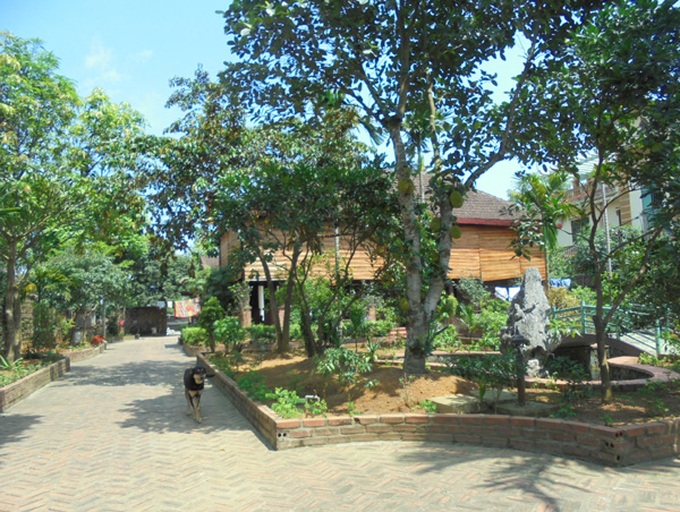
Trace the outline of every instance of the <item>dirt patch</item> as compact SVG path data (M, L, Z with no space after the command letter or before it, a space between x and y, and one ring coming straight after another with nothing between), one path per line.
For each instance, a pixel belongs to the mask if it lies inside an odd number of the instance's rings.
M348 388L340 385L337 379L327 379L315 371L313 361L297 353L284 356L269 354L262 359L249 354L239 366L236 378L250 371L256 371L263 377L267 387L272 390L278 387L297 391L299 396L318 395L327 401L329 414L348 414L351 402L354 411L361 414L380 414L406 412L422 412L424 402L436 397L455 394L478 395L476 384L460 377L446 374L434 369L423 375L405 377L401 368L393 365L377 365L373 371L363 376L360 382ZM597 390L593 390L589 396L565 400L565 394L556 390L544 389L527 389L527 399L561 405L557 417L594 424L615 426L648 422L664 418L680 417L680 382L674 382L645 390L615 394L612 403L602 404Z

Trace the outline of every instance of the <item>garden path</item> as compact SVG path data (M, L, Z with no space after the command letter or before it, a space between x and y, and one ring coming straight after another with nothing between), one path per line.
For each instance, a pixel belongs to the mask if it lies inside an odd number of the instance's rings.
M548 455L463 445L379 442L314 447L276 452L269 449L250 425L217 389L207 386L203 401L204 423L197 425L186 415L181 378L183 370L194 362L181 351L175 336L130 340L112 345L96 358L73 364L71 372L0 415L0 511L176 511L196 510L239 511L432 511L457 510L500 511L677 511L680 507L680 458L615 469Z

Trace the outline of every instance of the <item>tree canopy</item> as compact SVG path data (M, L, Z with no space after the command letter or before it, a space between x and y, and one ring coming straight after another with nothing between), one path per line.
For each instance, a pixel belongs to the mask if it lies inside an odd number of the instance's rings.
M657 250L659 236L676 222L680 211L677 194L680 183L678 114L680 105L680 13L673 2L645 1L639 2L615 2L601 9L578 30L573 33L560 52L540 64L527 82L525 134L525 143L546 161L553 162L580 184L585 199L579 206L582 216L590 220L585 238L593 268L594 287L597 293L597 311L594 317L605 401L612 396L605 350L606 328L619 307L648 270L651 257ZM606 210L613 200L634 190L656 198L648 230L642 235L621 237L619 242L602 252L597 239L597 232L606 228ZM619 260L627 245L636 250L627 253L625 280L621 280L608 296L610 309L605 310L604 280L613 260ZM540 98L535 102L527 102L530 97ZM590 165L584 169L584 160Z
M229 44L238 61L228 64L221 77L233 90L237 101L260 119L273 119L295 115L306 117L326 102L340 102L354 109L364 124L389 137L395 170L393 185L398 191L402 239L407 250L404 261L408 305L405 368L408 373L423 373L431 323L446 280L452 243L451 230L456 221L449 198L454 189L462 194L476 183L476 179L504 158L520 155L522 147L515 144L516 116L524 84L538 59L558 48L570 30L579 25L596 2L554 2L542 3L507 1L423 2L411 0L328 2L324 0L300 0L277 4L243 0L234 1L224 15ZM424 261L422 247L424 206L412 179L422 170L416 160L419 147L425 147L431 156L427 169L429 185L428 207L438 218L436 272L428 280L423 279ZM495 103L496 77L485 68L491 58L503 58L519 37L528 42L525 63L505 101Z
M141 134L142 118L126 105L114 105L100 90L83 100L77 94L72 82L58 73L58 60L36 40L25 40L3 31L0 38L0 208L5 214L0 216L0 255L4 268L4 281L2 331L5 357L10 361L20 356L21 340L19 333L21 305L32 270L67 241L86 243L101 242L122 253L132 248L144 225L144 205L131 178L138 168L132 141Z

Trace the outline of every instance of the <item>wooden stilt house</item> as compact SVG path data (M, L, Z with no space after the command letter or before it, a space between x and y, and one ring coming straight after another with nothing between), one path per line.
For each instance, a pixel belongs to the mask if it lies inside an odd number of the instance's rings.
M469 193L462 207L455 210L462 236L454 242L451 255L449 278L453 281L463 278L476 278L491 286L509 286L514 279L522 278L527 267L537 267L544 279L546 274L545 255L538 248L532 251L531 260L516 257L510 245L515 233L512 229L513 219L501 213L510 205L507 201L486 193L478 191ZM244 266L243 277L251 286L252 323L268 323L265 301L266 280L264 270L259 260ZM381 262L371 260L368 251L360 247L356 250L351 263L351 271L354 281L372 281ZM241 247L237 233L227 232L222 235L220 247L220 266L227 265L231 254ZM325 253L345 261L350 249L346 240L331 234L324 242ZM284 254L280 252L273 255L270 266L276 279L284 280L287 260ZM320 263L317 272L324 272L324 265Z

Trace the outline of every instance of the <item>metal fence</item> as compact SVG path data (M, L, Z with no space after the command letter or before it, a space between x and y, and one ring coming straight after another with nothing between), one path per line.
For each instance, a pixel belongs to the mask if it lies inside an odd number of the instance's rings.
M670 318L668 314L661 318L641 307L633 308L619 308L607 326L607 335L630 343L647 352L654 353L658 356L677 352L677 348L670 341ZM552 318L568 323L572 329L576 330L582 334L595 334L595 325L593 320L596 310L595 306L587 305L582 302L580 306L560 309L552 308ZM611 308L605 307L603 312L604 316L609 313Z

